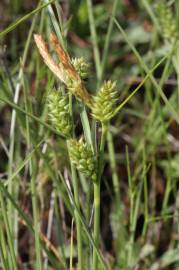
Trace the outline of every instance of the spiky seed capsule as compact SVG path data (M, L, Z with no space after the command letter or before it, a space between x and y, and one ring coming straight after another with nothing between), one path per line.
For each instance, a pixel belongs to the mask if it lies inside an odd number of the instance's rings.
M72 162L82 174L87 177L93 179L91 180L95 181L97 180L97 176L96 172L97 164L96 159L93 153L91 148L88 144L83 142L81 138L79 141L72 139L70 140L69 141L69 155Z
M102 123L106 123L107 122L112 118L114 111L117 99L116 96L117 98L116 82L112 82L109 80L110 81L105 81L101 88L100 89L97 93L96 96L93 96L92 111L92 116L96 119L102 122Z
M48 109L48 115L51 122L55 129L62 134L67 137L70 137L72 132L72 122L69 111L68 97L67 95L63 95L61 91L52 90L47 99Z
M89 64L87 63L86 62L84 58L82 57L78 58L72 58L72 60L71 61L75 69L81 78L84 79L87 77L89 69Z
M165 1L161 0L162 1L158 1L160 2L156 4L156 8L157 16L159 19L160 24L162 32L164 39L168 40L171 43L175 42L177 37L177 29L176 22L173 15L172 11Z

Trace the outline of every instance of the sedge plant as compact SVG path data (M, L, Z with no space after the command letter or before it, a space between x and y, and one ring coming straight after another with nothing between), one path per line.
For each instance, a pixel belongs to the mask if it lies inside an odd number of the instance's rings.
M175 222L171 235L178 233L178 209L171 201L176 196L176 206L178 205L178 156L173 153L178 147L177 141L168 130L174 121L178 122L176 91L165 96L165 83L177 83L170 80L172 70L171 61L178 75L178 40L177 22L173 7L174 1L161 0L157 1L142 0L138 6L145 2L157 24L161 40L170 52L151 69L147 68L155 64L159 52L155 48L159 41L155 31L148 33L151 38L151 57L147 53L141 55L137 48L145 38L133 40L131 32L125 32L116 18L117 12L122 10L122 5L117 9L118 0L113 1L113 8L104 42L104 49L102 53L102 37L99 45L96 29L100 21L94 19L92 0L80 1L82 9L86 1L88 11L92 44L96 69L96 94L90 94L85 79L91 77L88 63L82 58L71 58L65 49L63 39L65 37L66 25L60 25L57 18L60 14L54 9L61 6L56 2L53 7L48 6L49 17L56 35L51 34L47 46L41 35L35 35L35 40L40 53L51 72L47 71L47 76L43 76L45 69L40 63L41 59L37 57L37 61L24 61L27 57L26 47L17 82L13 79L6 82L15 83L14 102L10 101L11 94L5 96L0 96L0 100L13 108L9 152L9 166L7 182L3 175L0 185L0 205L1 209L0 220L0 269L18 269L22 253L19 233L22 226L26 226L35 241L35 247L28 250L29 260L36 269L106 269L100 250L104 247L106 260L110 269L132 269L141 267L147 269L168 269L169 265L178 267L178 240L171 237L168 250L159 257L154 249L159 241L158 234L169 236L169 230L159 230L157 224L171 225L170 218ZM127 64L126 75L145 75L145 77L136 77L136 81L141 83L129 94L132 85L126 77L121 80L127 83L120 96L121 103L117 105L118 96L116 82L110 81L103 81L110 43L113 39L111 35L114 26L116 31L120 30L119 41L122 36L129 48L121 51L121 55L129 54L129 50L133 52L140 64L129 70L128 57L122 65L123 73ZM27 218L29 214L17 201L22 198L21 189L24 190L24 181L30 177L33 220ZM46 107L41 100L41 92L31 93L31 82L25 72L34 65L35 69L35 90L45 86ZM109 217L109 222L105 220L104 225L112 230L110 243L112 247L108 252L108 243L103 243L109 235L100 229L100 208L105 209L104 218ZM104 203L101 208L101 184L106 186L111 196L109 216ZM119 130L124 130L121 135L131 145L118 153L114 136L119 137ZM109 161L115 198L111 192L110 181L104 172L105 159ZM1 37L13 29L27 18L41 9L44 5L0 33ZM19 160L22 154L20 138L24 138L29 153L23 161ZM160 201L163 196L162 211L156 210L155 189L160 189ZM161 79L153 72L167 59ZM44 234L43 227L47 223L43 219L47 204L49 211L48 216L47 233ZM128 114L132 119L132 126L137 130L140 126L140 132L131 133L131 128L128 124ZM40 33L48 17L45 10L41 18ZM144 105L135 95L139 90L144 91ZM142 238L137 236L140 231L138 223L144 215ZM22 97L20 93L21 86L23 88L25 110L18 104ZM49 188L44 188L48 180L52 180L52 192L50 197ZM121 112L114 126L109 122L119 111ZM132 33L138 33L138 28L129 21L129 30L133 29ZM119 176L120 169L126 161L128 170ZM67 212L72 218L71 233L68 227ZM48 49L55 49L58 57L53 59ZM121 109L132 99L131 106L122 113ZM161 177L166 183L166 190L161 192ZM33 23L27 43L28 48L35 23ZM50 242L53 228L53 236L58 236L57 242ZM32 100L36 99L38 105L31 104L31 94L33 95ZM106 137L108 145L108 157L105 150ZM162 176L158 175L158 168L162 168ZM112 70L111 76L116 77L116 70ZM15 128L17 119L21 129ZM50 131L55 135L48 140ZM7 144L0 137L2 146ZM124 191L125 196L120 196L120 191ZM37 206L39 196L41 207ZM169 140L176 148L170 147ZM121 122L123 115L127 121ZM179 6L175 0L177 11ZM52 141L56 147L52 149ZM30 127L40 127L34 130ZM161 104L160 95L164 103ZM120 122L120 129L116 124ZM38 148L43 145L42 151ZM5 89L9 87L0 85ZM111 63L115 60L111 57ZM64 169L64 175L60 172ZM156 185L155 179L160 185Z
M76 205L80 212L79 189L79 180L77 171L85 177L88 181L92 181L94 189L94 207L93 230L93 235L95 246L99 249L100 231L100 188L104 165L104 148L110 119L113 117L116 106L117 96L116 82L109 81L105 81L95 95L91 95L86 88L85 83L83 79L89 75L89 64L82 58L71 58L61 45L55 34L50 34L50 43L54 48L61 62L58 64L54 61L49 52L48 46L40 35L35 35L34 38L40 53L45 63L65 87L55 90L53 88L47 96L48 112L49 120L55 129L65 137L71 165L71 177ZM85 106L89 112L89 115L92 120L101 123L101 129L100 142L97 151L95 151L93 145L89 144L84 138L84 134L81 134L81 138L78 139L75 134L73 115L73 106L71 96L73 96ZM77 213L75 214L77 233L78 261L78 269L80 270L84 269L83 248L82 226ZM94 248L93 253L92 269L98 269L98 256Z

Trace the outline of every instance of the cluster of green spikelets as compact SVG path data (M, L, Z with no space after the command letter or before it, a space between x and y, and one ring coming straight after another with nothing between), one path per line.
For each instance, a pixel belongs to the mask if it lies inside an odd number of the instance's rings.
M72 60L71 61L75 69L81 78L84 79L88 76L89 69L90 65L87 63L86 62L83 57L79 57L81 58L72 58Z
M49 118L52 124L56 130L64 135L64 136L69 137L71 136L72 132L72 121L69 110L69 102L68 97L65 93L65 95L62 94L62 91L60 91L52 90L50 94L48 96L48 112Z
M67 94L65 94L60 90L52 90L47 99L49 120L50 120L53 126L58 132L62 134L68 139L68 143L69 155L72 162L83 175L95 181L97 180L97 160L92 150L90 145L89 145L81 139L80 140L72 139L72 118L69 111L69 99ZM116 82L105 81L96 95L91 98L92 102L90 107L93 118L97 120L106 125L110 120L114 113L117 98ZM83 58L72 58L72 63L76 71L81 78L85 78L88 73L89 65L85 62ZM73 83L74 88L75 83Z
M159 21L162 33L163 36L165 40L169 41L168 42L173 44L176 41L177 37L177 26L176 22L175 17L170 7L169 5L168 7L167 1L163 0L158 0L160 1L156 1L156 14Z
M94 181L98 180L97 179L96 170L97 165L95 156L92 151L91 147L86 143L85 144L81 138L79 141L72 139L69 142L69 152L70 158L75 166L77 167L77 169L87 177L89 177Z
M96 120L98 120L103 123L107 123L112 117L114 113L116 103L117 99L116 96L117 98L116 82L106 81L104 83L98 92L96 96L93 96L93 100L92 115Z

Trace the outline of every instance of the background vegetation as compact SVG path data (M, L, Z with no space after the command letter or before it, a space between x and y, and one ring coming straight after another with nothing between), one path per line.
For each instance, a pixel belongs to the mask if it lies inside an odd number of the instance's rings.
M56 133L47 116L47 101L50 89L59 87L59 82L41 59L33 38L33 33L40 33L49 44L49 34L53 31L64 44L71 57L84 57L87 63L91 63L90 74L85 82L91 94L95 94L104 79L117 81L118 99L118 112L110 123L104 154L105 165L101 183L100 243L98 248L98 269L123 269L179 270L179 193L178 189L179 165L179 56L178 43L179 1L125 0L108 0L54 1L47 5L48 1L26 1L16 0L10 1L1 0L0 5L0 145L0 269L78 269L77 238L75 216L76 206L74 202L69 159L65 139ZM78 195L80 207L79 217L82 222L83 260L83 269L92 269L92 248L95 249L92 233L93 217L93 189L92 182L79 175L78 180ZM73 113L76 136L80 138L84 133L80 115L82 108L80 102L74 102ZM100 138L101 126L96 123L97 145ZM89 112L89 121L92 118ZM92 136L95 132L93 127Z

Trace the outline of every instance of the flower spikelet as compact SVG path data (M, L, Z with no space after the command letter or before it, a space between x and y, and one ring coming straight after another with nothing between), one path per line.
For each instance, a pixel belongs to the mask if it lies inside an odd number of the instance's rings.
M158 4L157 2L156 8L157 16L158 16L161 28L164 39L168 40L171 43L175 42L177 37L177 28L175 19L171 9L170 8L167 4L166 2L161 0Z
M105 81L101 88L100 89L97 93L96 96L93 96L92 115L94 118L104 123L108 122L113 116L117 99L116 96L117 98L116 82L113 82L109 80L110 81Z
M89 69L89 64L85 61L83 57L79 57L81 58L72 58L72 63L75 69L81 78L84 79L87 77Z
M67 95L63 95L61 91L52 90L50 94L48 96L48 103L47 101L48 107L48 115L51 122L55 129L62 134L67 137L70 137L72 132L72 122L71 117L69 111L69 106L68 97Z
M82 174L87 177L93 179L91 180L96 181L97 179L96 169L97 165L96 159L94 155L90 146L81 139L78 141L74 139L70 139L72 140L69 140L69 155L72 162Z

